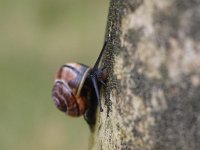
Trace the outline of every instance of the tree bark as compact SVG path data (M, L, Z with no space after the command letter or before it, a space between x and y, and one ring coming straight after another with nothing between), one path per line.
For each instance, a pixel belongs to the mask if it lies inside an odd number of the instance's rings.
M101 65L107 67L109 75L105 88L102 89L102 97L104 112L98 112L95 129L93 133L93 141L91 149L97 150L101 149L106 150L122 149L145 150L196 150L200 148L200 41L200 0L111 0L110 3L107 28L105 37L108 42L108 49L105 54Z

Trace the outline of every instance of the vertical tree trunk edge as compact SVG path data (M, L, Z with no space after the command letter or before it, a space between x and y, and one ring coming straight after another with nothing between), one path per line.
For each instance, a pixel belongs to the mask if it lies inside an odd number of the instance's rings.
M101 67L107 67L109 75L106 85L102 90L101 95L104 109L104 113L97 112L97 119L95 129L92 134L91 149L97 150L100 149L106 150L121 149L146 150L175 150L179 149L188 150L197 150L200 146L200 68L200 32L199 28L200 20L200 1L196 0L186 1L188 0L153 0L149 1L145 0L111 0L110 2L105 39L108 43L108 49L103 57Z

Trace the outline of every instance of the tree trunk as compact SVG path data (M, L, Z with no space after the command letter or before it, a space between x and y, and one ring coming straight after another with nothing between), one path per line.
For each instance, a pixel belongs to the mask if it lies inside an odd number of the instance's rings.
M109 76L105 87L102 91L102 99L104 106L104 112L98 112L96 124L93 134L93 141L91 149L97 150L101 149L106 150L124 149L143 150L195 150L200 149L200 41L200 0L111 0L109 9L107 29L105 38L108 40L108 49L105 54L101 65L108 67Z

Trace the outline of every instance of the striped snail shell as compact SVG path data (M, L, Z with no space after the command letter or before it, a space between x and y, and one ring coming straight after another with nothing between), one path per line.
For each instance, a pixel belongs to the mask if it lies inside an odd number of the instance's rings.
M53 86L52 93L52 97L54 102L58 109L67 114L71 116L79 116L83 114L85 114L86 110L90 107L91 109L93 102L92 104L93 101L89 99L86 98L88 92L94 91L90 94L95 93L98 104L101 112L103 111L102 104L101 106L101 101L99 89L102 84L106 85L105 84L104 80L105 81L108 76L108 73L106 67L99 69L98 66L102 57L103 53L106 49L107 45L107 41L106 40L101 51L93 67L94 68L91 68L85 65L77 63L69 63L62 66L61 66L56 75L56 78ZM90 87L88 88L84 88L82 87ZM88 82L85 81L88 79ZM84 94L82 93L87 92Z
M87 111L88 103L85 96L80 96L80 94L81 90L90 70L92 70L87 66L82 64L74 63L69 63L62 66L61 67L58 71L56 77L52 92L52 97L57 108L62 111L71 116L79 116L85 113L86 109Z

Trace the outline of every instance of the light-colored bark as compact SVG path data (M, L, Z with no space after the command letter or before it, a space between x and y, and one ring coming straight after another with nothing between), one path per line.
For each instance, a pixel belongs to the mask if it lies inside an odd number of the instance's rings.
M104 106L104 112L97 114L97 120L93 137L93 143L91 149L97 150L101 149L106 150L122 149L145 150L198 150L200 147L200 0L111 0L109 9L107 30L105 38L109 41L108 48L104 56L102 66L108 67L109 73L109 77L106 86L102 91L102 99Z

